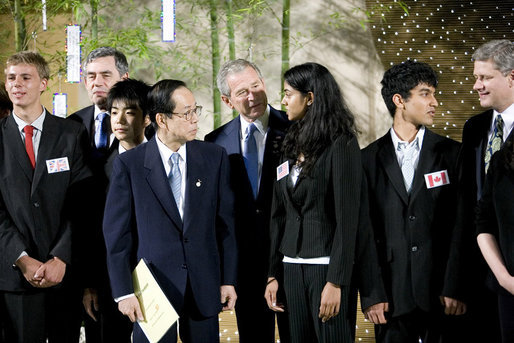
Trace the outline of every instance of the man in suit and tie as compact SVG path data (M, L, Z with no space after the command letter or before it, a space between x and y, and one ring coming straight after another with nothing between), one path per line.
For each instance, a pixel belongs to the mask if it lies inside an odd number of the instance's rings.
M273 182L279 162L281 145L286 131L290 124L284 112L276 110L268 104L264 81L260 71L256 65L245 60L239 59L224 63L218 74L217 83L223 102L230 108L238 112L239 116L207 135L204 140L216 143L225 148L230 158L231 181L235 194L236 233L239 252L239 265L237 289L238 297L236 311L240 342L275 342L275 313L269 309L263 296L266 287L269 250L269 224ZM289 343L289 330L286 312L277 315L281 342Z
M38 53L25 51L9 57L6 70L6 89L13 104L12 114L0 121L0 249L1 253L0 276L0 308L7 342L76 342L79 332L73 329L81 318L73 315L80 306L81 293L73 285L73 275L82 272L76 268L76 253L72 243L80 232L72 231L75 221L87 222L88 218L80 210L87 210L89 200L87 183L90 179L91 174L84 161L84 152L87 148L87 134L81 125L51 115L41 104L40 95L46 88L49 75L48 64Z
M109 275L114 297L118 303L119 310L133 321L142 319L141 307L133 292L132 270L137 260L143 258L147 260L161 287L180 316L179 323L181 341L187 342L219 342L218 312L222 309L233 309L236 299L235 285L237 269L237 250L234 231L233 196L230 184L229 160L224 149L214 144L194 140L197 132L198 117L201 113L201 106L197 105L193 94L181 80L162 80L154 85L149 93L150 119L157 128L156 135L150 141L120 155L114 162L104 219L104 233L106 244ZM147 342L139 326L134 325L134 342ZM177 341L176 324L166 334L165 342Z
M407 61L393 67L385 72L382 82L382 96L393 118L393 126L384 136L363 149L363 164L369 191L369 208L376 241L383 280L388 302L375 304L371 299L361 305L369 318L377 318L376 335L377 342L418 342L420 338L425 342L439 342L440 338L445 339L449 333L444 330L443 318L448 315L460 315L466 312L466 306L460 299L459 261L460 233L454 229L457 178L455 170L459 147L457 142L438 135L427 129L432 124L438 104L434 94L438 76L428 65L420 62Z
M473 53L475 83L473 89L478 93L481 106L488 109L484 112L470 118L464 126L462 138L462 159L461 168L463 175L462 188L460 192L461 196L459 203L459 223L464 229L466 241L466 248L471 250L467 265L472 276L470 284L470 323L469 328L470 338L480 341L501 342L496 295L495 291L499 286L489 270L477 246L474 213L478 201L481 197L486 174L491 157L503 144L511 132L514 125L514 43L509 40L493 40L482 45Z
M111 87L119 81L128 78L128 63L124 54L111 47L100 47L90 52L83 64L84 76L84 85L93 104L78 111L69 116L69 119L83 124L89 136L90 146L89 164L95 179L94 200L90 215L95 221L93 226L80 230L90 232L84 238L80 247L84 256L83 268L92 268L104 264L105 254L89 251L89 246L99 246L99 252L103 251L102 222L106 191L108 183L108 176L105 172L106 161L118 148L118 142L111 134L110 117L107 105L107 97ZM108 308L111 304L103 304L104 297L98 294L109 288L107 278L102 278L102 273L92 272L81 280L81 286L84 290L83 299L85 332L88 342L110 342L108 338L116 334L116 319L110 324L110 317L102 314L104 306ZM112 301L111 297L107 298Z
M94 252L94 257L87 253L89 270L86 275L95 275L96 287L85 291L95 295L91 300L84 295L84 307L90 317L86 317L86 340L96 342L130 342L132 330L132 323L118 311L117 303L113 300L106 264L105 242L101 230L97 232L92 232L86 237L88 249ZM149 123L147 94L150 87L143 82L132 79L125 79L118 82L110 89L106 101L106 108L110 114L110 122L113 133L111 138L112 146L110 153L106 158L105 167L105 174L109 179L115 157L147 141L144 135L146 125ZM96 195L104 205L107 192L107 187Z

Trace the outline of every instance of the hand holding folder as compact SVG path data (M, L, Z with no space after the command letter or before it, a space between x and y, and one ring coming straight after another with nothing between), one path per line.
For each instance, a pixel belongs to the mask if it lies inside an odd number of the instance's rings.
M135 295L139 301L142 312L145 320L137 322L145 334L150 343L157 343L164 335L174 323L178 320L179 316L165 295L144 259L141 259L133 272L133 283Z

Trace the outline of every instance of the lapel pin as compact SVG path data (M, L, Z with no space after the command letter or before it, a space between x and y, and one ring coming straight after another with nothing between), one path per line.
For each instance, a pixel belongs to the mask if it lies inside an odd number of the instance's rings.
M197 186L195 187L201 187L202 181L199 179L198 179L195 185Z

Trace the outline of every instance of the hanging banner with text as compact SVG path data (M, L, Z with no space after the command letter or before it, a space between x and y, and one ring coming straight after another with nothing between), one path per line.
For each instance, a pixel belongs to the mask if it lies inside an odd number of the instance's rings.
M162 42L175 42L175 0L162 0L162 10L161 14L162 32Z
M67 63L67 82L72 83L76 83L80 82L81 72L81 67L80 63L81 59L81 50L80 46L81 38L81 29L80 25L70 25L66 27L67 36L66 41Z

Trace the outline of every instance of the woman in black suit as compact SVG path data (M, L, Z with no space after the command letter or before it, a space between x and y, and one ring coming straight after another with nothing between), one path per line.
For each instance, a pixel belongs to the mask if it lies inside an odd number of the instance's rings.
M360 150L355 136L354 117L347 108L335 79L325 67L315 63L307 63L292 68L286 72L284 85L285 93L282 103L286 106L288 118L295 122L290 128L283 142L283 162L277 169L277 181L274 188L270 233L271 245L269 277L265 295L268 305L273 311L284 311L284 307L277 303L276 295L279 287L284 287L289 315L292 342L352 342L348 309L350 280L354 258L360 199L361 171ZM283 284L279 284L282 266L283 270Z
M476 222L478 234L477 241L485 259L497 280L498 306L502 338L502 342L514 342L514 135L511 134L501 149L493 156L486 180L482 197L478 205Z

